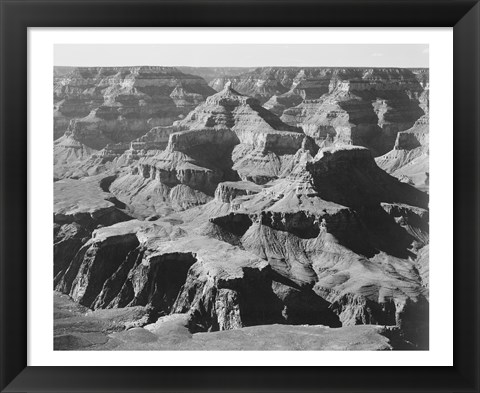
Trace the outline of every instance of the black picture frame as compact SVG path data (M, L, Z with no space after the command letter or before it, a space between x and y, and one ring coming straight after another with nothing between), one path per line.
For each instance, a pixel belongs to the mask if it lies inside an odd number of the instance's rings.
M479 392L479 386L479 231L479 144L480 6L475 0L420 0L416 1L364 0L309 1L305 0L232 0L228 1L202 0L153 1L145 0L58 1L54 0L0 0L1 52L0 214L1 268L0 359L0 389L5 392L305 392ZM233 27L316 27L454 27L454 262L454 367L449 367L222 367L27 367L27 251L28 240L27 201L29 197L27 185L27 27L148 27L152 26Z

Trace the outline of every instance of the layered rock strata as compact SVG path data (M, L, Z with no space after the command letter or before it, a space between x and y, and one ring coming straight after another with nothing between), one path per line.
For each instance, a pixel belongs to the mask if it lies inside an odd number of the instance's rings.
M308 291L310 287L317 296L328 301L343 325L371 323L402 326L412 340L424 341L428 322L428 287L425 262L428 258L428 195L388 175L377 166L370 152L363 147L325 148L313 159L299 160L296 168L287 175L260 189L247 183L241 186L237 197L230 198L237 193L230 184L220 184L215 199L201 208L179 214L185 221L192 220L201 233L241 247L268 261L273 271L288 283ZM211 224L201 226L207 219Z
M203 236L189 235L187 231L166 222L147 222L129 221L93 231L91 239L82 246L57 281L56 289L71 296L73 300L93 309L141 306L150 306L160 315L175 313L188 313L190 330L195 331L226 330L265 323L277 323L282 322L299 323L307 319L338 327L338 318L328 310L328 303L317 297L276 281L268 262L235 246Z
M259 105L258 101L238 93L228 84L224 90L210 97L182 120L169 127L158 127L153 129L143 137L131 143L131 149L125 152L121 162L125 162L125 157L136 158L135 163L112 184L112 190L118 198L130 205L147 205L140 214L146 215L159 214L154 205L158 202L157 196L165 202L170 202L173 210L180 210L207 202L213 197L218 184L223 181L236 181L241 179L262 184L278 177L290 164L293 156L299 149L314 145L303 133L301 129L286 125L276 116ZM168 142L163 150L161 145L168 137ZM144 203L148 195L151 202Z
M158 316L176 313L186 314L190 331L210 331L235 329L247 326L277 323L346 326L360 324L375 324L397 326L407 340L421 347L427 345L424 338L428 327L428 267L424 264L428 250L428 215L426 194L390 176L377 167L371 153L363 147L323 149L313 159L306 150L296 155L296 163L288 173L264 187L248 181L219 183L214 199L204 205L154 221L128 221L95 230L87 241L82 243L74 256L68 255L58 263L63 266L55 281L57 290L68 294L77 302L92 309L143 306L152 307Z
M68 134L56 141L56 178L71 177L55 182L54 235L55 272L54 287L97 314L94 320L109 310L123 310L135 328L114 334L101 343L102 348L135 349L137 337L158 348L164 329L175 337L202 334L236 331L263 331L267 325L286 335L284 325L321 325L333 327L331 336L341 349L346 346L343 337L372 337L379 344L377 327L369 327L359 336L353 325L386 325L380 336L388 339L374 348L428 349L429 270L428 266L429 230L428 194L423 191L428 180L428 75L421 70L325 69L316 74L321 84L311 80L313 74L271 72L277 80L266 85L282 91L277 82L287 90L274 99L274 107L285 117L291 109L280 109L293 103L302 109L300 127L288 125L254 98L241 94L229 84L170 126L157 126L133 141L107 144L97 151ZM187 105L179 85L174 94L180 105ZM60 347L83 337L62 337L58 341ZM374 159L394 139L393 150ZM311 327L311 332L320 342L324 336ZM311 115L312 128L303 121Z
M54 86L54 100L55 138L61 136L67 129L79 141L95 149L103 148L108 142L117 142L130 141L142 135L154 126L171 124L181 115L186 114L213 92L203 79L197 76L185 74L172 67L78 67L63 75L56 75Z
M330 82L328 93L317 99L311 100L305 100L299 105L283 111L282 119L288 123L301 125L307 135L311 136L319 146L326 146L338 144L350 144L366 146L371 149L376 156L385 153L393 147L398 133L412 127L419 118L425 114L425 87L418 79L417 75L409 70L389 69L350 69L335 73Z
M335 144L350 144L366 146L372 150L376 156L384 154L393 148L397 133L408 129L414 125L415 121L428 112L429 77L427 69L371 68L325 68L265 67L231 77L223 76L209 83L216 90L221 89L228 81L233 82L238 91L256 98L268 109L282 118L286 123L302 127L306 134L312 137L320 147Z

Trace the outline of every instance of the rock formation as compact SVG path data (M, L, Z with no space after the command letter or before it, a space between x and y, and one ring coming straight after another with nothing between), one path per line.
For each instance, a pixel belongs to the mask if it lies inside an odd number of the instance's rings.
M376 156L386 153L393 148L397 133L408 129L414 125L415 121L425 114L421 102L425 87L413 71L402 69L335 69L331 76L328 93L319 98L311 100L307 99L297 106L284 111L282 119L288 123L301 125L307 135L311 136L319 146L328 146L334 144L349 144L360 145L370 148Z
M428 307L429 303L428 254L429 243L428 180L428 74L421 70L386 69L271 68L252 71L227 80L220 91L202 99L184 83L173 85L169 95L176 108L187 107L198 98L198 105L170 125L155 125L134 139L105 139L105 145L92 147L89 138L81 138L73 131L55 141L54 288L87 310L86 318L95 326L98 344L86 346L84 333L61 334L55 340L58 349L80 348L99 349L200 349L214 341L211 348L226 349L225 339L238 340L242 332L255 332L263 337L256 345L272 345L268 328L284 337L295 337L308 331L315 338L301 343L311 349L428 349ZM238 92L236 82L241 89L256 86L256 98ZM110 322L117 332L105 335ZM353 337L361 344L349 346L347 342ZM168 341L176 337L177 348ZM260 75L267 83L258 83ZM360 328L354 325L376 325Z
M169 125L188 113L215 91L200 77L183 73L173 67L76 67L56 74L54 78L54 139L61 139L55 146L55 160L61 162L62 169L56 167L56 177L68 177L76 173L76 156L79 150L73 144L84 146L83 152L103 149L117 143L128 143L148 132L152 127Z
M240 94L227 84L222 91L211 96L183 119L168 127L155 127L144 136L132 142L129 149L113 160L113 164L124 165L112 185L111 190L119 199L128 204L137 206L137 213L143 216L162 213L157 208L160 204L163 211L168 205L174 210L180 210L204 203L212 199L218 184L223 181L233 181L242 180L263 184L278 177L291 162L295 153L303 146L314 146L299 128L293 127L284 123L276 116L262 107L256 100Z
M333 68L309 67L304 68L294 67L262 67L237 75L226 75L212 80L209 84L217 91L222 90L226 82L233 82L237 90L242 93L256 98L263 103L275 96L281 96L290 92L304 99L309 99L318 98L323 94L328 93L329 77Z
M84 243L88 241L94 229L98 227L109 226L119 222L130 220L131 218L125 211L126 206L117 200L113 195L108 192L108 188L113 178L109 177L90 177L80 180L74 180L68 179L54 182L54 268L55 282L65 273L65 269Z
M249 327L209 333L192 333L188 327L188 321L184 314L174 314L159 318L152 324L149 308L139 306L114 309L100 309L92 311L70 300L67 296L56 293L54 299L54 309L56 317L54 328L54 350L183 350L187 351L198 350L349 350L380 350L409 349L408 344L401 339L398 329L373 325L354 326L332 329L322 325L306 326L279 325L279 324Z
M384 155L376 158L377 163L382 169L403 181L412 184L421 189L428 190L429 180L429 127L428 116L423 116L415 122L412 128L398 133L395 144L393 149Z
M398 133L409 129L414 126L416 121L426 122L421 118L428 114L428 101L429 81L428 70L423 69L373 68L325 68L265 67L234 76L223 76L211 81L209 85L218 90L230 81L240 93L255 97L263 103L264 107L279 116L288 124L301 127L307 135L313 138L319 147L343 144L361 145L370 148L376 157L382 155L394 148Z

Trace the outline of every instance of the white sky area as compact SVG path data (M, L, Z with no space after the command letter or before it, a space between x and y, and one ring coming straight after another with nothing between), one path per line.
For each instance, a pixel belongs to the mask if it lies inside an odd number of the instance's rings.
M429 67L429 46L425 44L158 44L55 44L54 49L54 66L138 66L142 65L159 66L227 67L293 66L306 67L310 66L341 67Z

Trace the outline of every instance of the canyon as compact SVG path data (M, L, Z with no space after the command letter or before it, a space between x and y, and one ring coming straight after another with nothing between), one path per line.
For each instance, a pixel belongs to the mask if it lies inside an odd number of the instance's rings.
M143 67L75 67L54 69L54 231L55 349L115 350L136 349L231 350L246 349L365 350L428 349L429 311L429 143L429 69L294 67L231 68Z

